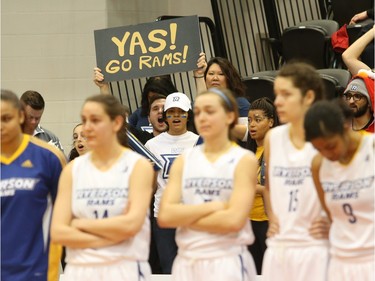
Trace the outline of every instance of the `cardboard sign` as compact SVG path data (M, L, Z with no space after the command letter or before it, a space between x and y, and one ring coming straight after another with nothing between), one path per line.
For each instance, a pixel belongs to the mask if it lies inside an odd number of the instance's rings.
M97 65L101 69L106 81L117 81L145 77L157 76L177 72L183 72L195 69L201 48L199 29L199 22L197 16L190 16L130 26L112 28L94 31Z

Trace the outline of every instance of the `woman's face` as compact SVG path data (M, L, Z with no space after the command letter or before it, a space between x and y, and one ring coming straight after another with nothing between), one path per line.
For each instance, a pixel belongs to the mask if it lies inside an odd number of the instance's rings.
M228 135L229 126L234 122L235 117L233 112L227 113L224 108L221 102L221 98L217 94L211 93L200 95L196 98L194 105L194 119L197 130L202 137L206 140L210 139L214 140L218 136L222 134Z
M261 141L265 139L264 138L269 129L273 127L273 120L272 118L268 118L263 110L257 109L251 110L253 109L251 109L248 114L248 128L249 134L251 138L257 141Z
M117 140L117 132L121 127L117 120L111 120L109 115L105 111L103 105L97 102L91 101L87 101L84 105L82 109L81 116L83 127L83 133L86 138L87 144L91 150L99 146L107 146L111 139L116 138Z
M285 123L289 122L300 121L303 117L309 106L305 101L305 99L302 95L300 89L294 86L293 81L288 77L276 77L274 84L275 99L274 104L276 108L279 119L281 123Z
M212 88L219 88L224 89L222 88L227 88L227 79L219 65L215 63L213 63L209 68L206 75L206 85L207 89Z
M82 155L88 151L89 149L87 145L86 138L84 135L83 130L83 125L77 125L74 130L73 133L73 140L74 146L77 151L79 155Z
M2 100L1 103L1 145L5 145L10 144L22 134L21 128L21 124L22 124L24 120L24 116L23 112L16 108L11 102Z
M176 107L171 107L173 108L169 108L166 112L166 121L168 124L168 133L172 135L180 135L186 132L187 130L188 112Z
M330 137L321 137L311 140L312 145L320 152L323 156L331 161L338 161L342 158L344 157L347 152L348 143L343 136L337 134Z

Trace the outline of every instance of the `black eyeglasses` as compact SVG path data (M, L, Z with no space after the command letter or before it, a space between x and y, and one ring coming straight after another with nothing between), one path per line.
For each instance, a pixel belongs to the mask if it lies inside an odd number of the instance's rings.
M351 94L349 93L345 93L342 95L343 99L344 99L348 101L349 101L352 97L354 101L360 101L362 99L363 95L358 93Z

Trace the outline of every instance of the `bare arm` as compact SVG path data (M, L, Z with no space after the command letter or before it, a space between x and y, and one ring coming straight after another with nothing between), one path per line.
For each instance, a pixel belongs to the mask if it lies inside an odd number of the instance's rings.
M225 202L211 202L194 205L181 204L182 181L183 157L179 156L174 162L171 168L167 185L162 197L158 217L158 224L162 227L171 227L188 226L202 217L206 216L225 207Z
M354 24L360 21L362 21L368 18L368 16L367 11L364 11L354 15L350 21L349 25L350 24Z
M371 68L364 63L359 59L361 54L369 43L374 40L375 28L375 26L372 28L367 32L359 38L351 45L345 51L342 55L343 60L345 64L348 68L352 75L356 75L360 69L364 69L368 70Z
M100 219L75 219L73 225L82 231L101 236L111 240L122 241L132 237L140 231L146 218L147 212L152 194L152 187L154 171L150 163L145 159L141 159L137 161L130 177L128 204L122 214L117 216Z
M214 212L207 216L203 217L191 225L190 226L191 228L196 230L220 233L227 233L240 231L248 221L248 216L249 212L252 207L255 195L255 187L257 180L256 176L257 166L256 158L252 155L245 155L239 162L236 168L234 176L234 187L226 209Z
M60 177L57 197L54 208L51 227L51 238L52 242L72 248L98 248L113 245L117 243L117 241L112 241L97 235L86 233L72 226L71 222L73 218L71 202L72 194L72 166L73 162L70 162L63 170Z
M104 76L101 71L102 70L97 67L95 67L94 70L94 76L93 80L96 85L100 88L100 93L105 95L109 95L110 94L110 90L109 85L107 82L104 82Z
M269 131L266 135L264 142L264 157L266 165L265 166L265 188L263 192L263 199L266 213L269 219L269 227L267 233L267 237L271 237L278 233L279 231L279 224L278 219L274 213L273 213L270 196L270 187L269 182L270 176L269 165L268 165L270 158L270 150Z
M194 74L196 85L197 94L198 94L206 90L207 90L206 84L204 76L205 71L207 67L205 53L200 53L200 55L197 62L197 69L193 72Z
M325 203L324 192L320 181L319 174L320 169L322 160L322 156L319 154L313 158L312 165L312 176L320 202L328 217L320 216L314 220L309 230L310 234L317 239L328 238L329 231L331 219L330 213Z
M247 135L248 133L248 126L244 124L236 124L232 130L232 133L235 138L243 141Z

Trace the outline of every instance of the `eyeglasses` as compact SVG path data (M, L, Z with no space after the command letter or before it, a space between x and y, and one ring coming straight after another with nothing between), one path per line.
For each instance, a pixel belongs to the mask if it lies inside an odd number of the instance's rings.
M363 97L363 95L358 93L351 94L349 93L345 93L342 95L343 99L344 99L348 101L349 101L352 97L354 101L360 101Z

